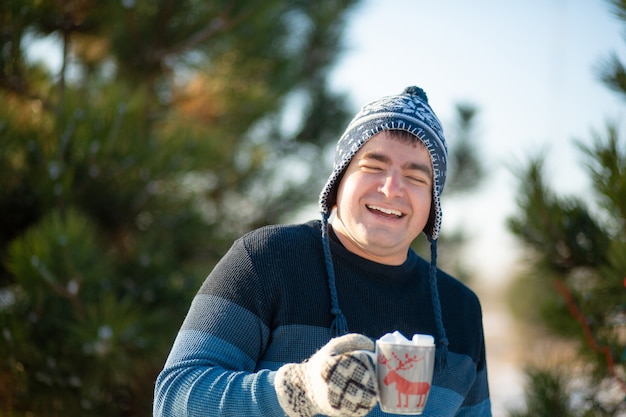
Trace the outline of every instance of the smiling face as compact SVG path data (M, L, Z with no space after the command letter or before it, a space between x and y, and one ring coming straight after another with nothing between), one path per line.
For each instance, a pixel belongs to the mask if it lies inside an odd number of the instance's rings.
M390 265L399 265L406 260L409 247L414 239L421 233L428 220L432 201L432 166L429 154L424 145L417 139L410 141L398 137L388 131L383 131L367 141L351 160L339 185L337 193L337 209L336 218L333 222L333 228L342 244L350 251L364 258L377 262Z

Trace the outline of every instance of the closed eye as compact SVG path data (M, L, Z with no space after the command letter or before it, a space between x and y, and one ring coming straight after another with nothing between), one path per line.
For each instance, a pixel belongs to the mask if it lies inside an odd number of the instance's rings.
M378 173L383 171L384 170L382 167L370 164L360 164L359 166L362 171L370 173Z
M407 180L412 183L418 185L430 185L430 179L426 177L420 176L413 176L410 175L406 176Z

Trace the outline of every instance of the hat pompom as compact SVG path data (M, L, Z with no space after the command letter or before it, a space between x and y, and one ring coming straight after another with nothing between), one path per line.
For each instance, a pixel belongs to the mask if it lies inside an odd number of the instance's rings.
M426 94L424 90L419 87L415 86L410 86L406 88L405 89L403 93L408 94L415 95L419 97L427 103L428 103L428 99Z

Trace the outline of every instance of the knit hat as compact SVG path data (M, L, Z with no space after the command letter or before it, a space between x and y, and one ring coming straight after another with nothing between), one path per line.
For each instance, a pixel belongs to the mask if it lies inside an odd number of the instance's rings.
M348 332L346 320L339 307L336 291L334 271L328 239L328 220L333 207L336 203L338 185L347 167L358 150L372 137L384 130L401 130L413 134L424 144L429 153L433 168L433 195L430 214L423 231L431 243L430 285L432 302L438 331L438 357L444 365L448 344L443 323L437 285L437 241L440 231L442 215L440 197L445 183L447 168L447 147L441 124L428 103L426 93L419 87L412 86L407 88L399 95L384 97L363 106L347 127L337 144L333 170L322 191L319 198L322 214L322 236L331 295L332 313L335 317L331 329L337 336Z

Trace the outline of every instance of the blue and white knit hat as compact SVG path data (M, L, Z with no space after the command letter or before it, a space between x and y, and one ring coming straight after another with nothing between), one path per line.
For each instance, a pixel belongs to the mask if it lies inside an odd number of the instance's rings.
M319 201L323 213L329 214L336 202L338 184L345 170L358 150L372 137L384 130L401 130L406 131L418 137L424 144L429 152L434 171L433 186L433 197L430 216L425 227L424 232L430 240L437 240L441 224L441 210L440 197L446 180L447 162L447 146L440 122L428 103L425 92L420 87L407 87L401 95L384 97L365 105L352 120L337 144L333 171L326 183L320 195Z
M322 191L319 198L322 214L322 234L332 302L332 313L335 317L331 330L337 335L348 332L346 320L339 307L336 291L334 271L328 239L328 220L331 212L336 203L337 189L345 170L358 150L372 137L384 130L402 130L412 134L422 141L429 153L433 168L433 195L430 214L424 231L431 245L430 286L438 333L437 341L438 356L445 361L448 343L443 322L437 286L437 241L440 232L442 213L440 199L446 179L447 165L447 147L441 123L429 105L425 92L420 87L410 86L398 95L384 97L369 103L362 107L347 127L337 144L333 170Z

